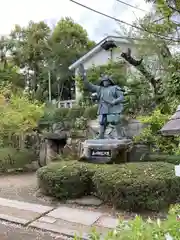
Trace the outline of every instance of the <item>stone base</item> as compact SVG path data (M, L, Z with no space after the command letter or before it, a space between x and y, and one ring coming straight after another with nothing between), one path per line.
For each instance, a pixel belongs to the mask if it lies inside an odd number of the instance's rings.
M86 140L80 144L79 153L79 160L85 160L91 163L109 163L116 162L114 163L126 162L127 160L127 153L130 148L131 150L132 142L132 141L128 139L120 139L122 140L114 139L94 139L90 140Z

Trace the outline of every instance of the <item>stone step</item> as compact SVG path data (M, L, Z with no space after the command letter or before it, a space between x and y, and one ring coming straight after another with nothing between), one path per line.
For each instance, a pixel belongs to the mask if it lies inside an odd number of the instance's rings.
M82 238L83 239L88 239L88 237L93 227L94 228L95 228L97 232L104 235L105 234L111 229L115 229L118 224L118 219L115 218L110 216L106 216L104 213L93 210L74 208L63 206L61 206L56 209L50 212L44 217L42 217L31 223L29 226L43 230L50 231L72 237L76 235Z
M66 205L61 205L57 208L36 204L0 198L0 219L11 222L21 224L28 227L35 228L43 230L61 234L69 237L73 237L76 235L84 239L88 239L89 234L93 228L91 227L96 228L97 232L98 232L104 235L111 229L115 229L118 224L118 219L98 211L97 209L92 209L73 208Z
M0 219L3 220L12 222L24 225L26 225L36 219L54 209L52 207L35 204L25 202L14 200L0 198Z

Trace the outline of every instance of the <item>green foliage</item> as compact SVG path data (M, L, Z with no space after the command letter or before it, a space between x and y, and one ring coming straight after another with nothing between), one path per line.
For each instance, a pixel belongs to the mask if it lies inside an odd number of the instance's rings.
M131 163L119 165L99 165L82 163L75 161L68 161L49 165L38 170L37 174L38 174L39 185L46 194L57 197L61 199L77 197L83 196L85 194L90 194L93 190L97 196L105 202L107 202L118 208L133 210L140 210L144 209L149 210L159 210L168 207L169 205L177 200L180 192L180 183L179 178L174 175L174 165L169 163L157 162L152 163L148 162L144 163Z
M169 119L169 116L167 115L162 114L160 110L158 109L154 110L151 114L152 115L139 117L139 119L142 123L146 124L150 124L151 125L151 129L153 133L157 133Z
M169 115L165 114L162 114L160 110L156 109L150 114L152 115L138 117L140 118L139 119L142 123L147 124L147 126L142 132L140 135L135 137L134 139L135 143L142 142L151 146L153 146L152 147L154 151L159 151L163 153L171 154L175 154L179 155L179 150L178 146L179 142L179 137L166 137L159 134L158 133L160 130L169 119Z
M119 220L119 224L117 228L114 230L109 231L107 234L103 234L103 239L108 240L156 240L175 239L179 240L179 233L180 223L177 219L177 217L176 213L170 211L167 217L167 219L163 220L158 219L153 221L149 218L148 220L143 220L140 216L136 216L134 220L130 220L126 222L122 219ZM89 239L94 240L98 240L102 239L102 235L98 233L95 228L90 234ZM74 237L74 240L78 240L81 238Z
M97 118L97 106L95 105L93 106L86 106L86 108L83 106L75 106L71 108L54 108L51 106L48 108L46 108L44 114L39 123L39 125L48 125L48 123L51 127L53 123L62 123L62 124L66 129L66 127L70 128L69 127L77 129L85 129L86 127L87 120L93 120Z
M53 121L54 122L56 123L61 121L65 121L67 118L68 112L69 114L69 109L67 108L58 108L54 110Z
M15 25L14 29L12 29L11 34L7 38L3 36L0 40L0 79L4 82L13 83L13 86L23 88L28 87L27 91L32 98L44 102L48 96L48 73L50 73L51 83L52 97L59 100L72 98L73 96L70 89L74 88L73 73L68 70L69 65L86 52L94 45L94 42L90 41L86 32L80 25L76 23L70 18L61 18L52 31L44 21L36 22L30 21L26 27L23 27L19 25ZM19 74L19 69L23 70L23 74ZM28 86L26 86L28 81Z
M1 138L9 136L15 134L20 134L33 131L34 128L37 127L37 123L40 118L43 114L44 105L39 105L38 102L30 102L28 98L24 95L10 94L8 89L7 88L3 88L0 92L0 110L1 114L0 129ZM7 94L8 96L8 101L7 98Z
M78 118L76 118L75 125L74 124L75 128L75 129L80 130L86 130L87 128L87 118L85 118L82 116Z
M180 164L180 155L174 155L160 154L154 153L156 154L150 154L145 156L142 160L143 161L157 162L158 161L162 162L166 162L176 165Z
M97 171L93 177L93 182L97 191L98 196L105 201L108 201L117 207L127 209L142 210L140 209L157 210L166 207L171 203L171 201L177 200L176 189L176 184L178 184L179 180L174 173L174 165L166 163L159 162L157 163L131 163L124 165L120 166L117 171L117 167L108 169L108 168ZM166 192L168 188L169 192Z
M70 109L69 110L67 116L68 119L75 119L83 115L84 109L84 108L77 106L75 107L74 107Z
M97 114L98 106L97 105L93 105L93 106L86 107L84 111L83 115L86 119L90 119L93 120L97 118Z
M64 200L68 198L74 198L79 197L83 195L85 195L88 190L88 183L89 185L88 178L88 172L84 167L84 165L75 161L65 161L67 162L54 163L48 166L41 168L37 171L38 180L40 188L47 194L58 198Z
M0 172L6 172L10 169L14 169L23 168L28 164L32 163L31 162L36 160L36 157L34 153L29 149L22 149L18 150L14 148L10 147L6 147L4 148L0 148Z

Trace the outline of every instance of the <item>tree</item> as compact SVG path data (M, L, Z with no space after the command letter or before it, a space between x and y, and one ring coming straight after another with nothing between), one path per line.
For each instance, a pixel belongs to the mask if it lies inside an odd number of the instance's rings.
M73 97L69 94L74 86L73 76L71 70L70 72L68 68L70 64L71 64L81 56L88 51L93 47L95 43L89 40L87 32L80 25L76 23L70 18L66 17L68 18L63 18L58 22L53 31L50 40L51 52L50 54L51 56L49 65L52 66L54 78L53 84L53 88L59 90L55 92L55 98L57 95L59 99L66 97L66 99Z
M27 70L27 76L30 71L34 72L32 77L31 75L30 88L33 92L36 92L38 88L38 84L41 84L41 81L39 81L39 75L41 71L41 68L44 68L44 61L46 60L46 56L45 53L49 48L48 44L48 40L50 35L50 28L43 22L36 23L31 21L28 25L27 27L22 27L18 25L16 25L14 30L12 30L11 35L10 44L11 42L11 55L15 64L21 68L26 68Z
M14 90L17 88L24 88L25 86L25 82L22 76L18 71L19 71L19 69L14 63L8 54L8 53L10 49L9 39L2 36L0 39L0 86L8 85L9 84L13 84L14 88Z
M32 132L37 126L39 120L43 115L44 105L40 104L36 101L33 102L29 101L28 97L27 97L20 92L15 94L13 93L12 92L11 86L7 86L9 87L4 87L0 88L0 110L1 114L0 129L0 137L1 143L8 139L14 135L20 135L25 133Z
M167 105L178 99L180 100L180 86L179 82L180 78L180 61L179 63L180 57L178 54L174 54L171 50L171 47L175 47L178 46L178 36L175 30L176 30L177 24L173 23L172 19L170 18L171 14L171 9L166 9L169 7L162 1L156 1L159 5L156 4L156 11L151 14L147 15L144 19L136 23L138 29L135 33L136 38L139 38L140 47L138 48L140 57L139 59L135 59L131 54L131 49L128 49L128 51L121 54L124 59L132 65L145 77L144 79L149 82L153 90L154 100L157 105L162 104L163 110L168 111ZM154 69L150 69L147 64L152 57L156 57L155 62L158 68L157 71ZM159 21L160 17L163 21ZM157 78L156 72L159 74ZM147 56L149 57L147 62ZM152 67L152 61L151 64Z
M29 82L29 92L32 92L31 96L36 99L43 101L47 99L48 93L48 74L50 73L51 81L52 97L57 99L66 98L66 99L70 98L71 89L74 83L72 79L72 73L68 70L68 66L91 47L94 43L88 39L87 32L78 24L68 17L59 21L53 30L50 29L47 24L41 21L37 23L30 21L27 27L23 27L16 25L12 32L8 41L8 46L10 46L10 52L13 63L20 68L25 70L24 75L24 81L27 85Z

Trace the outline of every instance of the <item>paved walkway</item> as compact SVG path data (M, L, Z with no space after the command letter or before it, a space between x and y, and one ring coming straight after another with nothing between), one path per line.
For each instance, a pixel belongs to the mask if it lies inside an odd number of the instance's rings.
M64 236L73 237L75 234L81 236L85 239L88 238L88 235L92 227L96 227L97 231L104 234L110 229L116 228L118 221L115 217L109 216L105 213L100 212L97 210L89 210L85 209L68 207L63 204L55 208L38 204L29 203L10 199L0 198L0 219L13 223L20 224L25 227L32 229L34 228L60 234Z

